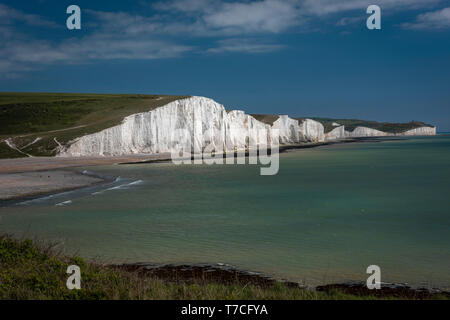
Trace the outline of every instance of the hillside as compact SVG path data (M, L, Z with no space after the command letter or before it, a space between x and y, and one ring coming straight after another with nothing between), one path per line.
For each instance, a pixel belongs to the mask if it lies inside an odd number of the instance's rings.
M151 110L178 99L186 98L183 96L145 95L86 94L39 93L0 93L0 158L24 157L28 154L34 156L50 156L55 155L55 149L59 143L63 144L77 137L96 132L118 124L128 115ZM20 151L15 150L6 144L8 142L17 147Z

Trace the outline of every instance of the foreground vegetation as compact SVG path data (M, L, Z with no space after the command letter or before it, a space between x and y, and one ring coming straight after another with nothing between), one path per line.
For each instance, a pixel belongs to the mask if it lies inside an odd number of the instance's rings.
M136 113L148 111L164 105L170 102L185 97L183 96L142 95L96 94L32 93L0 93L0 158L8 158L23 157L27 155L40 156L54 156L59 143L64 144L77 137L97 132L120 123L124 117ZM6 144L5 139L9 139L21 152L13 149Z
M374 299L374 297L358 297L342 293L336 290L327 293L298 288L288 287L282 284L264 287L241 283L223 284L203 281L185 282L172 282L141 275L137 273L89 262L79 257L73 256L62 256L56 252L54 246L44 245L28 240L18 240L4 236L0 238L0 299L290 299L311 299L315 300L324 299ZM78 265L81 269L82 282L80 290L67 290L66 285L67 277L66 270L69 265Z

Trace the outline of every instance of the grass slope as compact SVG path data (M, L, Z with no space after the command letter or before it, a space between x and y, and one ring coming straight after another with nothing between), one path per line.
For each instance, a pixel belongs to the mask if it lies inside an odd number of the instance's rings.
M82 299L86 300L107 299L199 299L290 299L311 299L315 300L328 299L376 299L372 296L361 297L343 293L337 290L326 292L320 292L299 288L294 288L279 284L267 287L262 287L244 283L221 284L202 280L188 283L164 281L160 279L143 276L135 272L131 272L95 263L88 262L77 256L65 256L55 253L54 246L44 245L28 240L18 240L5 236L0 236L0 300L9 299ZM68 290L65 285L69 275L66 272L68 265L78 265L81 270L81 290Z
M0 93L0 158L12 158L24 155L8 147L3 141L8 138L22 151L33 156L50 156L55 155L55 149L59 143L64 144L77 137L92 133L97 132L120 123L124 117L132 114L151 110L178 99L185 98L185 96L101 94L42 93Z

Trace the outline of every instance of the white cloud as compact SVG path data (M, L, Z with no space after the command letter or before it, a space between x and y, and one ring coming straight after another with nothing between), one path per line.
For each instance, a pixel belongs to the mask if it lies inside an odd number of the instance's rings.
M279 50L285 47L283 45L266 43L262 43L255 40L250 39L234 38L229 39L219 40L216 47L208 49L206 53L232 53L230 52L238 53L236 52L245 53L258 53L271 52Z
M415 8L428 7L436 4L443 0L379 0L375 1L371 0L304 0L300 1L302 9L305 13L320 16L357 10L364 12L368 6L374 4L379 5L382 9L397 10L401 10L405 9L409 10Z
M187 52L228 53L234 52L253 53L271 52L284 48L282 44L270 42L263 38L292 30L298 31L306 29L315 18L320 21L333 16L339 26L355 23L360 17L345 17L348 13L361 11L361 16L365 17L365 8L374 1L368 0L246 0L230 1L208 0L173 0L150 4L155 12L150 16L125 12L104 12L85 9L83 11L91 25L85 25L84 36L77 39L65 39L49 41L33 38L18 32L16 26L62 27L38 15L25 13L0 4L0 71L10 73L30 70L56 63L84 63L96 60L121 59L156 59L177 57ZM402 26L417 29L440 29L449 27L450 7L442 10L420 14L414 22ZM391 12L414 8L434 8L441 0L377 0L377 4ZM190 45L196 37L205 40L201 45Z
M301 23L301 15L299 11L299 2L294 0L267 0L230 2L214 0L176 0L167 2L161 2L154 4L154 8L168 12L178 11L196 25L201 34L208 35L238 35L252 33L278 33Z
M366 16L358 16L354 17L345 17L340 19L336 24L338 26L345 26L354 24L358 23L362 23L365 19L366 21Z
M23 13L15 9L9 7L0 3L0 24L11 24L17 21L22 22L28 25L35 26L54 27L58 26L53 22L48 20L41 17L37 15Z
M441 10L430 12L425 13L418 15L415 21L411 23L404 23L402 26L408 29L424 30L424 29L428 30L437 29L443 29L450 28L450 7Z
M9 41L3 44L0 50L0 71L5 72L16 72L22 70L27 70L38 69L48 64L63 63L69 64L78 63L86 63L93 60L132 59L148 60L152 59L171 58L178 56L192 49L191 47L157 40L129 38L119 37L113 38L97 36L93 35L80 39L67 40L57 44L46 41L33 40L29 41Z
M236 33L246 33L251 32L264 33L268 32L277 33L299 23L299 14L294 2L288 1L266 0L262 1L243 3L224 3L218 11L206 14L203 18L207 25L213 28L225 29L231 31L235 30Z
M42 40L28 37L14 30L12 26L0 26L0 35L3 39L0 43L0 72L7 76L19 72L34 70L42 68L50 64L55 64L59 63L70 64L88 63L94 60L129 59L135 59L146 60L176 57L192 49L193 47L175 42L148 36L146 32L137 32L133 35L132 28L141 25L141 21L146 22L146 18L125 13L110 14L106 13L98 13L97 18L103 17L93 33L80 38L66 39L55 41ZM37 16L31 17L16 10L0 5L1 14L11 13L15 19L31 25L45 21ZM121 27L130 29L128 33L124 33Z
M171 21L165 21L165 31L185 32L197 35L223 35L232 36L254 34L279 33L294 27L300 27L314 18L324 18L331 15L352 13L359 10L361 17L366 17L366 9L369 5L374 4L373 0L263 0L249 1L243 0L237 1L201 0L174 0L155 3L153 7L168 14L175 13L181 14L181 19L177 15L177 22ZM432 7L443 0L379 0L375 2L384 10L388 10L392 13L404 10ZM349 24L357 19L342 17L338 25Z
M152 6L158 10L163 10L167 11L172 10L184 12L206 12L211 11L215 9L220 6L220 0L174 0L170 1L157 2Z

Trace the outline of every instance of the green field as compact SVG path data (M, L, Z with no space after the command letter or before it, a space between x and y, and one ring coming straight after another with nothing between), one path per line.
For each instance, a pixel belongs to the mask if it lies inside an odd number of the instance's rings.
M0 93L0 158L6 158L23 157L27 154L34 156L54 156L59 143L63 145L74 138L100 131L118 124L127 116L136 113L148 111L164 105L170 102L184 97L185 96L101 94L41 93ZM22 153L15 150L8 146L4 140L9 138Z

